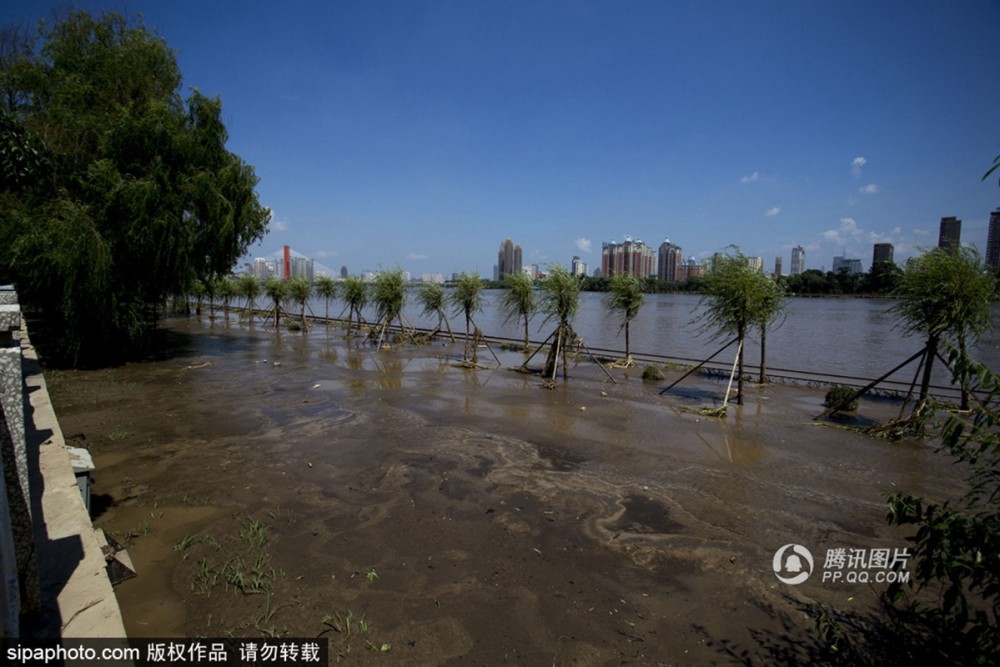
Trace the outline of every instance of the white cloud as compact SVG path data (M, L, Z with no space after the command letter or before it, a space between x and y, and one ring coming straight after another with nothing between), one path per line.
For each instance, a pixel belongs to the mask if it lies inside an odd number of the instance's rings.
M334 251L320 250L315 255L316 258L321 259L330 258L338 256L338 253Z
M765 215L769 217L771 217L776 216L779 212L780 214L781 208L779 207L774 207L766 211Z
M852 243L857 243L862 240L864 234L853 218L841 218L838 228L824 231L821 235L823 239L840 246L845 246Z
M878 185L873 183L874 184L869 184L864 186L859 189L859 192L863 194L874 194L878 193L880 189Z
M409 252L406 257L407 260L425 260L429 257L425 254L413 252Z
M860 178L861 174L861 169L867 164L867 160L863 157L860 156L853 159L851 167L851 171L855 178Z
M578 238L575 242L577 249L583 252L588 252L588 253L592 251L592 243L590 239L584 238Z
M920 228L916 228L912 230L914 235L920 237L927 237L931 235L930 230Z
M287 231L289 227L289 223L284 220L274 220L272 219L269 224L270 231L282 232Z
M743 176L740 180L740 184L746 184L759 181L761 176L760 176L759 172L755 171L751 175Z

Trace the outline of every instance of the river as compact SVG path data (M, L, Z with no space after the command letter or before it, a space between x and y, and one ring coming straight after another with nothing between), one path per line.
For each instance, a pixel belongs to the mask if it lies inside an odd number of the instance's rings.
M875 379L922 349L923 341L919 336L904 335L891 312L894 299L828 298L793 298L788 300L785 317L767 336L767 366L772 373L786 370L831 376ZM703 360L729 341L729 336L718 338L704 329L699 319L703 311L700 296L689 294L648 294L640 312L630 325L630 345L632 354L641 358L663 356L687 360ZM624 350L624 338L619 319L607 310L605 294L586 292L580 294L580 308L573 327L588 347L597 350ZM474 316L475 322L486 335L523 339L523 325L517 322L507 322L498 305L502 290L485 290L482 311ZM992 369L1000 369L1000 304L994 304L991 330L974 346L974 358ZM412 291L403 314L413 326L433 328L437 318L424 316ZM555 327L543 314L535 314L529 325L530 338L541 343ZM753 335L746 351L746 364L760 364L759 335ZM916 370L915 363L890 376L894 381L910 383ZM939 363L934 376L935 384L947 385L950 377ZM327 307L321 299L313 299L309 306L314 315L323 316ZM463 316L449 313L451 326L457 331L464 331ZM343 303L335 300L329 308L332 318L342 314ZM732 358L732 352L727 352L718 359Z

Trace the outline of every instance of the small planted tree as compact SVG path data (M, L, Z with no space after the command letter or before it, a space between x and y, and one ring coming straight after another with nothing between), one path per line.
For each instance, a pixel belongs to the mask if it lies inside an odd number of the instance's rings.
M252 323L256 308L256 298L260 295L261 289L261 284L257 277L252 274L242 274L238 280L237 288L239 293L246 301L246 308L251 322Z
M288 297L288 285L283 279L273 276L265 281L264 290L268 297L272 300L275 326L276 328L280 325L281 303Z
M228 275L219 279L218 290L223 302L223 308L227 322L228 320L231 302L233 298L239 295L238 287L235 277Z
M315 279L313 287L316 295L324 299L325 305L325 322L328 327L330 322L329 311L330 302L336 296L337 288L336 282L331 276L323 274L319 276Z
M933 363L942 339L950 340L958 349L963 360L967 358L967 342L977 340L990 326L991 305L996 293L996 281L983 270L980 256L972 247L955 247L947 249L935 248L909 261L904 270L895 293L899 300L892 310L901 329L908 334L918 334L926 337L923 372L918 400L923 401L928 397ZM963 407L967 407L967 379L962 376Z
M296 276L287 282L288 288L288 296L300 306L300 323L303 329L306 329L305 314L307 303L312 293L312 284L305 278L301 276Z
M464 361L477 363L476 344L472 338L473 315L482 309L482 293L485 285L477 272L469 273L462 272L458 277L449 298L457 313L464 314L466 334L465 338Z
M612 277L609 282L609 295L606 302L608 309L613 313L620 313L622 320L619 330L619 334L623 329L625 333L625 357L618 365L628 368L634 364L630 352L629 324L637 315L644 302L643 281L635 275L623 273Z
M750 329L772 319L771 311L781 303L774 298L774 286L772 280L749 265L747 259L737 247L731 246L726 253L718 258L705 280L706 295L702 302L705 309L702 319L703 328L718 337L725 335L735 335L737 344L737 405L744 405L744 341Z
M546 321L557 321L557 328L551 336L553 342L543 370L543 376L554 380L559 358L563 363L563 377L568 379L568 348L577 338L572 329L572 322L578 312L580 284L579 278L560 266L554 266L541 284L544 294L540 309L546 314Z
M390 271L383 271L376 275L372 285L372 299L375 309L380 340L386 335L393 322L397 322L403 331L403 324L402 313L406 300L406 286L405 277L402 269L398 268Z
M441 329L442 322L446 327L450 338L454 343L454 335L452 331L445 312L447 300L445 292L442 286L436 283L423 283L417 296L418 300L422 307L422 313L426 316L437 316L438 321L434 331L430 334L429 338L433 338Z
M347 303L348 317L347 335L351 329L353 316L356 316L359 328L364 321L362 311L368 303L369 299L369 294L368 285L361 276L350 276L344 279L342 286L342 298Z
M778 328L783 321L787 304L787 297L783 286L773 280L768 279L767 284L760 284L763 291L761 308L756 326L760 334L760 373L759 380L760 384L767 384L766 363L766 341L768 331Z
M528 274L521 271L504 275L505 290L500 298L500 304L501 310L505 316L505 324L513 319L523 321L524 333L524 347L528 347L530 341L529 334L529 322L531 317L537 309L537 304L535 299L534 282Z

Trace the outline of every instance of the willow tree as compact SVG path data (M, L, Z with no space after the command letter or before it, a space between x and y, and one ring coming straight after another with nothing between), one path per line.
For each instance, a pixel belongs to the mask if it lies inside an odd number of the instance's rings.
M557 328L548 338L553 339L542 375L554 380L556 373L558 360L562 358L564 379L568 377L568 348L577 338L572 328L572 322L578 312L579 302L580 279L561 266L551 268L542 283L543 296L540 306L541 311L546 315L545 322L557 321Z
M256 305L256 300L261 292L261 284L259 279L253 274L245 273L239 277L237 287L239 293L246 301L246 307L251 323L255 315Z
M390 271L381 271L376 275L372 284L371 298L374 306L378 323L376 327L379 332L379 339L386 335L393 323L397 322L401 330L405 330L402 318L402 312L406 302L406 282L402 268L398 268Z
M522 321L524 330L524 347L527 348L530 342L529 331L529 325L530 319L537 309L534 282L528 274L522 271L518 271L513 273L505 274L504 279L505 290L500 298L501 311L505 316L504 324L511 320Z
M348 312L348 319L347 334L349 334L352 326L352 318L356 315L359 328L364 321L362 311L369 302L369 292L368 285L361 276L349 276L343 280L342 297L346 304Z
M300 306L300 323L304 332L306 329L305 312L308 301L312 294L312 284L305 277L297 276L287 282L287 286L288 296L296 303Z
M314 281L314 288L316 295L325 300L325 322L328 327L330 322L329 311L330 302L336 296L337 290L337 286L336 281L330 276L325 274L317 277Z
M458 277L449 298L457 312L464 315L466 335L465 336L464 361L470 361L470 350L471 352L471 362L476 363L476 344L472 338L473 315L481 310L483 297L482 293L485 286L477 272L469 273L462 272Z
M453 343L455 339L446 314L447 297L443 287L437 283L427 282L422 285L417 295L418 301L422 307L422 314L426 316L437 316L438 320L435 329L430 335L430 339L441 330L442 322L447 328L448 333Z
M926 337L923 372L919 395L921 402L928 397L933 363L940 344L944 340L956 345L961 359L968 360L968 342L975 341L990 328L991 305L996 295L996 280L982 269L981 257L975 249L966 247L948 248L935 248L907 262L895 294L898 300L892 311L899 327L905 334L918 334ZM966 378L963 374L959 379L963 390L963 407L967 407Z
M40 24L38 44L0 59L0 81L3 87L3 146L27 149L28 160L0 160L0 237L0 282L13 280L25 306L38 312L55 336L52 352L69 362L105 361L139 345L168 295L187 295L194 281L228 273L237 259L265 233L270 212L257 201L255 171L227 148L221 101L193 90L186 99L181 97L182 79L173 51L153 32L112 12L96 17L84 12L71 12L61 21Z
M734 334L738 345L737 360L737 405L744 405L744 368L745 338L753 327L774 320L773 312L781 307L781 301L774 298L774 282L759 270L751 267L747 259L737 247L731 246L726 253L720 256L706 276L704 282L706 294L702 301L704 311L701 317L702 328L712 333L715 338Z
M288 297L288 283L284 280L275 276L271 276L266 281L264 285L264 290L268 297L272 300L273 304L274 323L276 330L280 325L281 306L282 302Z
M613 313L620 313L622 318L619 333L624 329L625 337L625 359L619 364L628 367L634 364L630 352L630 344L629 327L631 320L636 317L644 302L643 281L633 274L622 273L612 276L609 282L609 296L607 300L607 307Z

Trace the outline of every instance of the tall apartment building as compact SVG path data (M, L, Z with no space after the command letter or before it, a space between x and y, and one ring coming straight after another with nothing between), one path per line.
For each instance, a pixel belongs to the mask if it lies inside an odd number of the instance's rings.
M763 257L757 256L747 256L746 260L748 267L757 272L763 273Z
M805 260L805 251L801 244L792 248L791 255L790 275L799 275L804 272Z
M773 278L778 278L782 276L782 270L783 260L782 256L777 256L775 259Z
M873 253L872 266L880 262L894 263L894 246L890 243L875 243L873 249Z
M579 276L586 276L587 272L587 263L582 261L578 256L573 256L571 264L571 271L572 275Z
M995 275L1000 276L1000 207L991 213L988 228L988 234L985 255L986 268Z
M670 282L676 282L681 280L680 274L680 270L683 259L681 246L671 243L668 238L660 245L658 250L657 273L657 279L661 281Z
M961 224L961 220L953 216L948 217L942 217L940 223L938 248L945 248L958 247L960 244Z
M497 273L497 279L501 280L507 275L521 272L522 268L522 249L520 245L515 245L509 237L500 246L498 254Z
M646 245L640 240L633 240L629 237L622 243L602 243L602 276L609 277L625 273L644 278L656 275L656 257L652 248Z

